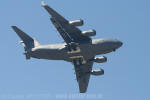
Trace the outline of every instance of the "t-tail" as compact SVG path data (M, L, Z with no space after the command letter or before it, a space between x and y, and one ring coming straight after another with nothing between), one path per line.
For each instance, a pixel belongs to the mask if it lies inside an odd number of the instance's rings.
M16 26L12 26L13 30L15 31L22 41L20 42L24 47L25 51L24 55L25 53L26 59L30 59L30 52L33 50L31 49L40 45L37 40L34 39L21 30L17 27Z

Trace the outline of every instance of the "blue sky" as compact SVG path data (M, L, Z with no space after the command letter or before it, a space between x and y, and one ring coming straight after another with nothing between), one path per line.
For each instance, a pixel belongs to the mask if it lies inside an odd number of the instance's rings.
M91 94L102 95L102 98L93 98L96 100L100 99L105 100L111 100L109 99L118 100L142 100L140 99L146 100L150 99L149 92L150 94L150 74L149 72L150 68L149 64L150 48L149 44L150 42L150 18L150 1L148 0L45 0L45 2L69 20L83 19L85 21L85 25L81 29L83 30L94 29L97 31L97 35L92 38L112 38L117 39L123 41L124 45L119 49L115 52L104 55L108 57L108 62L103 64L94 64L94 68L103 68L105 71L105 75L99 77L91 76L87 94ZM10 27L13 25L15 25L19 27L31 36L36 38L41 44L49 44L60 43L64 41L50 22L49 18L49 14L41 7L41 0L2 0L0 4L0 35L1 33L0 40L1 49L0 56L0 100L51 100L49 99L57 100L56 96L67 94L67 96L73 94L78 94L78 85L75 78L73 67L71 64L63 61L55 61L32 59L28 61L25 60L23 47L19 43L20 40ZM52 97L47 97L50 95Z

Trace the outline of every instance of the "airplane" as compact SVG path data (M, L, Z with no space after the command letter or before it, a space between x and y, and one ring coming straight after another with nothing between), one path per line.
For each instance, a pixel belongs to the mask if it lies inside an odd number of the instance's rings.
M107 57L104 56L100 57L95 57L98 55L109 53L115 51L123 45L121 41L114 39L100 38L102 39L92 39L91 37L96 35L96 31L95 30L81 31L78 27L82 26L84 25L84 21L80 19L80 20L69 21L62 16L49 6L47 5L42 1L42 7L46 9L47 12L51 15L50 19L52 23L55 27L63 39L64 39L65 43L55 44L45 45L41 45L39 42L28 35L16 26L12 26L12 28L22 40L20 43L24 46L25 54L27 60L31 58L43 59L54 60L63 60L69 62L71 62L74 66L76 77L77 82L79 86L79 92L84 94L87 90L89 82L90 76L91 75L99 76L104 74L104 70L103 69L93 70L92 67L94 62L99 63L103 63L107 61Z

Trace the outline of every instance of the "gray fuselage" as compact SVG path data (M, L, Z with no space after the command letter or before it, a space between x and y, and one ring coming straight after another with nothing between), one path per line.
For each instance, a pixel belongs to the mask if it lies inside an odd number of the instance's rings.
M68 53L68 51L66 47L66 44L65 43L61 44L45 45L41 45L37 47L33 48L32 47L31 57L41 59L56 60L60 60L71 61L71 59L69 58L76 56L83 56L85 60L88 60L92 58L97 55L104 54L114 51L120 47L121 47L122 43L123 42L113 39L94 39L93 38L92 43L82 44L79 45L80 51L75 53Z

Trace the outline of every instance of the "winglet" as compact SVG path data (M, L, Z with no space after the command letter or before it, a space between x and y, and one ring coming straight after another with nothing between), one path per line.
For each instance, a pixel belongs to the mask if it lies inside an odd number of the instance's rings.
M43 7L46 6L45 2L43 1L42 0L41 4Z

